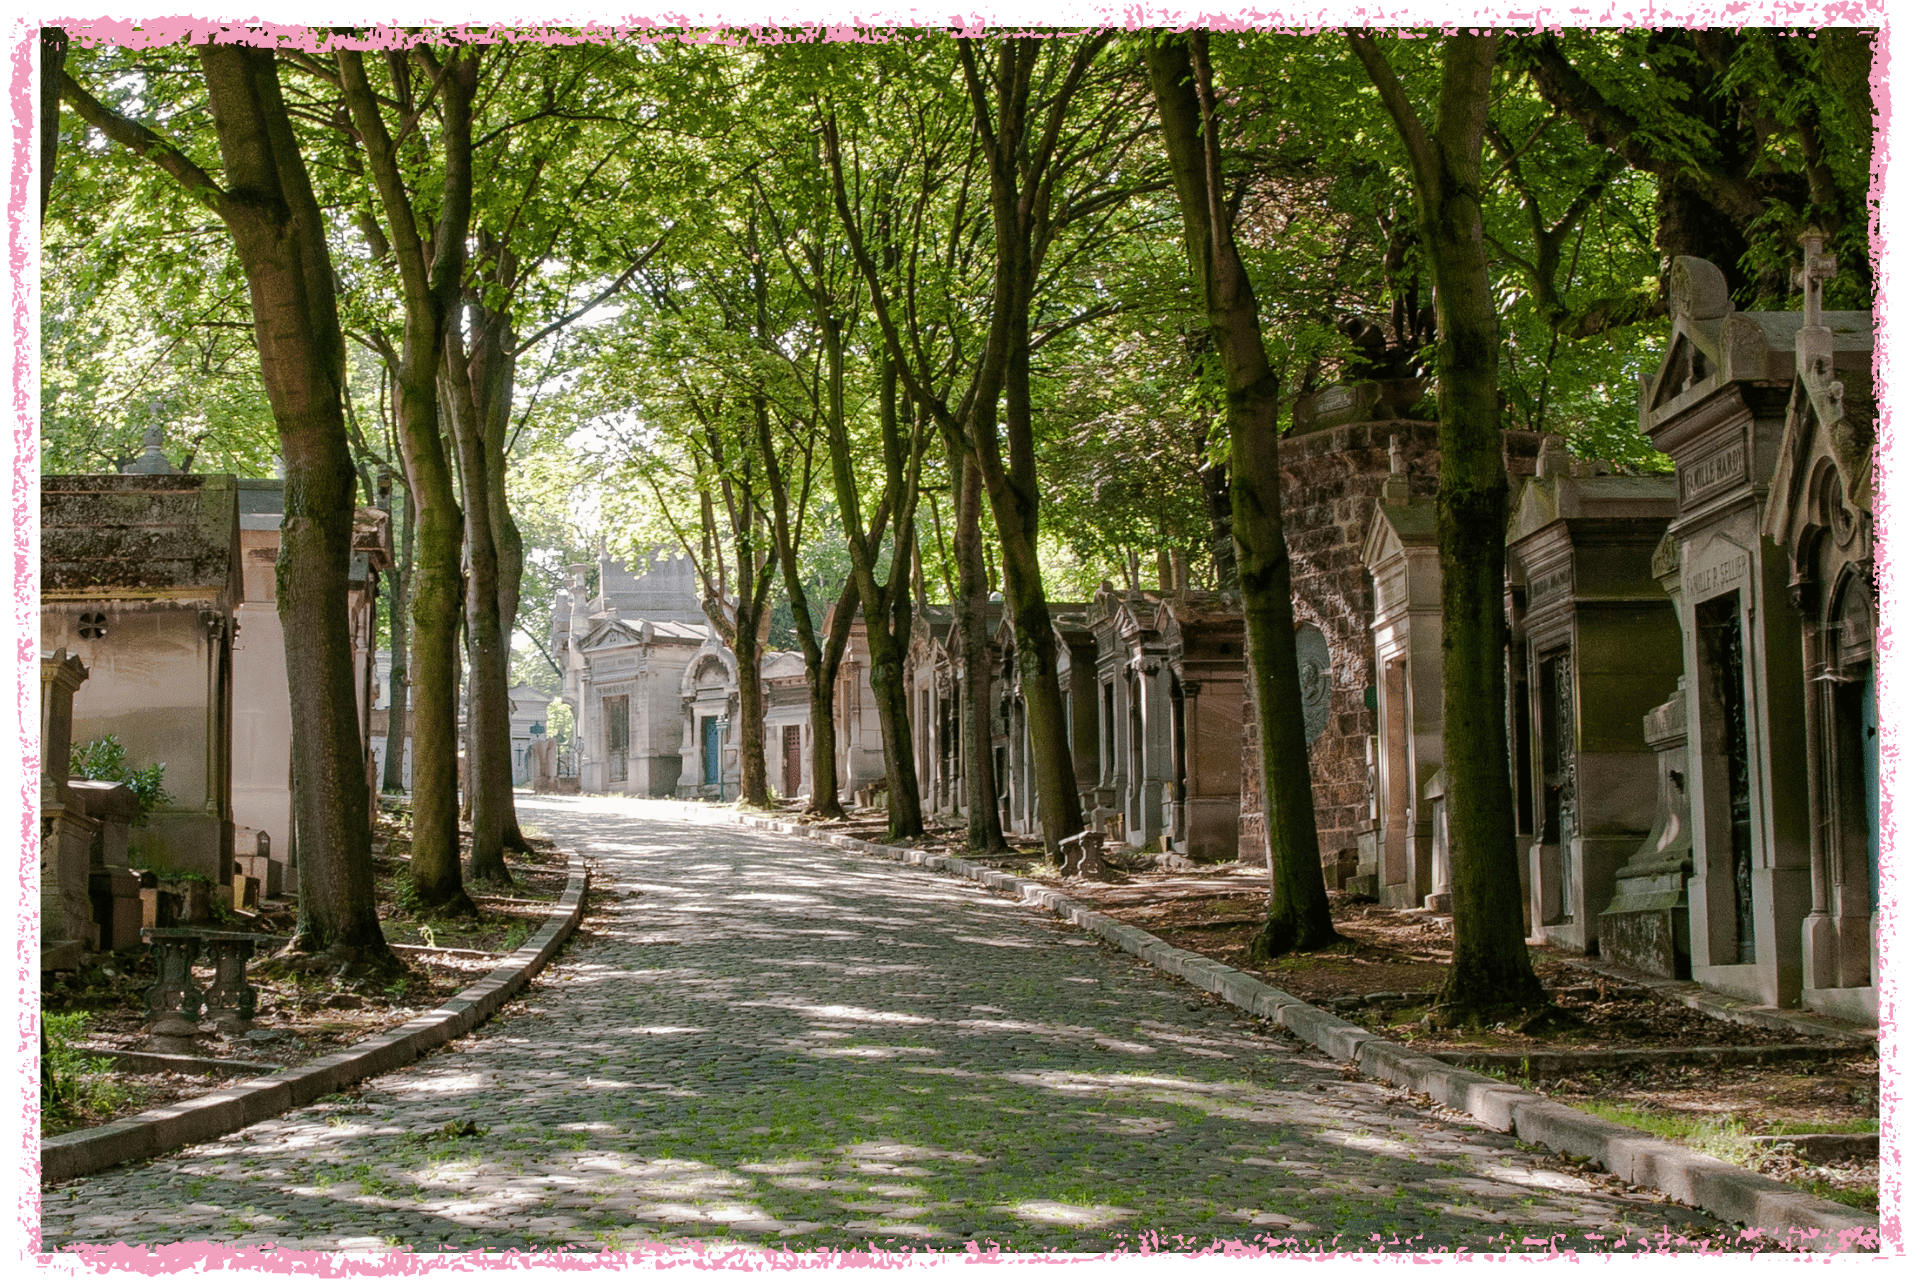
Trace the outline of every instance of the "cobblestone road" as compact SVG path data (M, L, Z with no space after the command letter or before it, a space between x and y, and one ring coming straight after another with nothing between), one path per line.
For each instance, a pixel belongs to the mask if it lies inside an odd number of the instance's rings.
M617 894L531 994L455 1047L367 1084L354 1100L309 1106L212 1143L47 1190L43 1244L200 1241L316 1249L620 1248L663 1239L723 1240L808 1249L986 1244L1022 1250L1104 1251L1140 1243L1296 1240L1351 1248L1537 1246L1558 1235L1566 1248L1716 1229L1706 1216L1535 1165L1511 1140L1436 1115L1040 912L967 882L791 838L673 820L682 809L632 801L522 798L522 819L597 861L601 884Z

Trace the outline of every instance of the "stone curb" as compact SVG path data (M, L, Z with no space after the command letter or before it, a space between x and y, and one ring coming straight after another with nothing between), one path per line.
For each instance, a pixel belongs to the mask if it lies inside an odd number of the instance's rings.
M804 824L731 813L722 818L740 825L803 837L964 877L1045 907L1125 951L1285 1029L1338 1061L1351 1062L1370 1076L1421 1094L1490 1128L1571 1157L1586 1159L1617 1177L1791 1243L1835 1251L1871 1251L1878 1248L1878 1217L1830 1202L1732 1164L1557 1103L1529 1090L1441 1061L1374 1034L1238 970L1177 947L1095 911L1054 888L959 858L812 831Z
M1808 1045L1739 1046L1613 1050L1577 1050L1538 1052L1509 1051L1437 1051L1433 1056L1448 1064L1480 1070L1499 1069L1540 1078L1614 1068L1649 1065L1767 1065L1791 1062L1822 1061L1869 1052L1872 1047L1856 1043L1830 1046Z
M567 886L542 927L488 975L433 1010L334 1054L195 1098L159 1107L126 1119L45 1140L40 1145L40 1178L43 1185L82 1176L128 1161L151 1158L173 1148L210 1140L305 1104L364 1079L396 1070L484 1022L546 965L573 932L583 914L589 877L583 861L575 854Z

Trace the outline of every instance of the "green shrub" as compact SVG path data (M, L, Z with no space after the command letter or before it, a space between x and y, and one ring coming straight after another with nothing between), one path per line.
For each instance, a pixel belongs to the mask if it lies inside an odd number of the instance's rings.
M135 825L144 825L153 809L173 799L162 785L166 764L160 761L135 771L127 766L124 747L113 733L71 749L69 772L71 777L125 783L134 794L140 804L140 815Z

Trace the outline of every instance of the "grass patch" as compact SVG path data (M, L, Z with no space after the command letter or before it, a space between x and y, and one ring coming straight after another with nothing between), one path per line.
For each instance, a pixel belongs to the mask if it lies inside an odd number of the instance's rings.
M1843 1185L1804 1171L1790 1160L1784 1169L1777 1166L1778 1156L1756 1139L1814 1133L1876 1133L1878 1121L1866 1118L1843 1121L1811 1122L1777 1121L1752 1130L1738 1116L1697 1116L1669 1114L1642 1107L1590 1100L1565 1099L1570 1105L1603 1119L1633 1127L1737 1165L1777 1177L1802 1190L1848 1206L1872 1212L1879 1211L1877 1186Z
M1738 1117L1716 1116L1677 1116L1637 1106L1592 1100L1569 1100L1571 1105L1605 1120L1639 1129L1664 1139L1692 1147L1719 1158L1738 1163L1751 1149L1751 1135Z
M1757 1138L1834 1133L1859 1134L1878 1132L1879 1124L1874 1118L1821 1121L1775 1121L1759 1127L1749 1127L1740 1117L1677 1115L1644 1107L1593 1100L1566 1099L1570 1105L1607 1120L1641 1129L1660 1137L1700 1148L1730 1140L1744 1143Z
M46 1054L42 1079L43 1125L50 1131L62 1131L107 1118L122 1108L142 1101L145 1089L125 1083L113 1074L110 1059L86 1053L76 1043L85 1033L89 1015L84 1012L43 1012Z
M1802 1177L1791 1179L1794 1185L1813 1194L1854 1208L1877 1213L1879 1208L1877 1188L1838 1186L1818 1177Z
M1866 1117L1857 1117L1851 1119L1820 1121L1776 1121L1764 1130L1767 1135L1784 1136L1810 1134L1856 1134L1877 1133L1880 1128L1878 1118Z

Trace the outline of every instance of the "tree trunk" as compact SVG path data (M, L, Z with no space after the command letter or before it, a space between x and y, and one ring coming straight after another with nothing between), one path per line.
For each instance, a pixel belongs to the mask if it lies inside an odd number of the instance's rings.
M1038 555L1039 487L1032 446L1029 372L1030 313L1027 295L1032 275L1023 235L1003 240L997 273L1005 276L1008 288L996 298L996 312L1005 307L1005 412L1009 456L1004 465L999 455L992 400L978 402L974 427L984 493L994 515L1001 545L1006 609L1012 620L1045 847L1050 857L1057 859L1062 841L1084 828L1057 665L1057 646Z
M835 684L849 638L857 603L857 588L850 574L828 618L828 632L822 644L817 670L809 669L809 685L812 744L813 796L809 809L821 816L843 819L847 816L839 796L838 762L834 753L835 729L833 713Z
M511 638L516 621L524 562L524 544L508 505L506 443L511 411L515 365L510 317L485 307L477 290L469 299L473 344L466 357L466 401L458 411L467 415L467 428L479 442L480 460L485 469L487 531L491 544L495 590L483 600L477 591L469 600L469 610L490 609L499 638L499 666L488 678L498 688L499 730L476 739L477 759L470 760L470 772L479 780L475 790L492 793L490 822L498 822L500 847L525 852L530 848L519 828L514 805L509 690L511 686ZM508 252L483 232L480 241L483 251L496 255L496 277L514 269ZM481 534L478 511L467 529L469 540ZM470 673L470 679L476 686L480 676Z
M767 603L773 579L779 571L777 558L760 545L755 533L767 518L754 491L752 476L754 445L750 444L739 473L730 472L727 451L718 425L709 419L704 427L709 480L716 481L726 512L727 527L723 535L710 493L702 493L703 536L718 556L724 556L723 543L731 542L737 593L730 618L727 613L724 569L701 603L716 631L734 655L740 703L733 727L741 775L739 799L754 807L772 807L766 781L764 703L760 663L771 621ZM756 423L768 411L763 399L755 398Z
M901 439L897 410L897 382L894 363L884 354L879 357L879 413L885 487L880 509L894 527L894 553L889 581L884 587L877 581L875 565L879 528L871 539L856 535L848 539L852 570L864 617L870 658L869 684L875 696L888 790L888 836L896 840L924 835L904 681L905 653L910 634L910 610L905 607L912 532L911 513L917 472ZM838 324L830 317L824 321L828 347L828 431L834 483L844 528L859 531L863 524L844 412L843 355Z
M499 566L492 530L493 485L485 443L477 417L467 363L457 331L450 325L445 341L446 396L467 512L465 547L468 579L465 607L468 678L468 715L467 804L471 814L471 848L469 870L472 877L504 884L512 882L504 861L504 812L511 804L511 731L506 679L507 647L499 613Z
M390 603L389 626L389 712L386 756L383 770L382 791L399 794L406 790L403 768L408 739L409 687L407 654L410 638L408 622L410 587L412 577L414 528L413 507L410 486L402 484L400 498L401 518L396 538L397 562L386 573Z
M775 547L793 615L808 680L812 779L806 812L819 817L838 819L846 816L838 798L833 748L833 685L850 628L856 587L849 575L836 610L829 615L829 634L824 646L817 632L799 569L798 544L800 530L791 511L789 483L774 444L769 413L757 416L758 437L772 502ZM817 436L811 435L801 458L802 475L800 505L803 514L811 491L813 449Z
M949 460L955 494L955 512L953 542L956 577L955 616L960 625L962 680L962 733L968 801L968 848L985 853L1002 853L1008 849L1000 819L992 743L992 664L988 654L991 604L989 583L983 557L981 521L982 487L979 469L968 451L950 441Z
M403 347L394 378L398 389L397 425L417 521L415 577L410 593L415 688L412 821L413 829L409 875L419 908L431 914L472 914L475 909L462 884L459 861L458 780L459 635L462 597L461 546L463 522L441 436L438 376L464 256L472 171L448 140L440 227L431 247L422 240L415 210L403 183L394 144L357 50L337 54L343 90L367 155L367 170L378 193L401 280L404 309ZM471 80L450 73L446 90L451 132L471 104ZM405 94L406 61L395 59L396 91Z
M998 371L976 395L971 426L974 450L1002 546L1007 610L1013 620L1046 850L1057 859L1061 841L1084 827L1056 661L1056 644L1038 556L1039 485L1032 438L1030 366L1032 292L1044 257L1052 209L1036 198L1037 177L1054 161L1052 149L1079 77L1106 40L1098 34L1083 41L1074 65L1049 103L1043 127L1036 131L1030 110L1031 76L1042 42L1036 37L1003 39L991 84L982 84L971 45L963 42L957 47L975 107L976 133L989 158L989 205L993 215L995 251L993 317L982 367ZM1007 457L1000 456L997 406L1004 391ZM997 113L988 108L989 87L998 101Z
M295 821L301 847L299 920L290 951L319 951L366 971L398 966L381 933L374 903L368 796L356 706L348 602L355 480L341 398L346 365L325 228L281 94L272 50L210 43L197 50L219 141L228 190L223 192L175 147L101 106L62 72L62 95L84 119L170 172L224 220L248 282L265 389L276 421L286 478L285 516L275 584L285 641L291 717L300 728L292 743Z
M448 326L442 375L468 516L465 532L469 587L465 602L468 672L468 715L467 804L472 830L471 875L499 884L512 883L503 855L509 844L525 849L513 812L510 680L512 615L503 613L504 602L517 599L517 582L507 585L500 547L510 529L516 546L519 538L505 510L504 424L511 395L511 357L504 348L505 317L481 306L481 290L472 290L466 304L473 349L469 353L461 325ZM477 241L487 259L486 276L495 283L510 277L515 266L508 251L482 230Z
M1505 718L1505 580L1507 484L1498 392L1498 321L1489 281L1481 217L1481 156L1497 36L1452 35L1445 41L1441 89L1432 133L1426 131L1389 66L1368 37L1349 35L1352 44L1382 95L1412 161L1422 240L1434 283L1439 330L1440 470L1437 513L1442 586L1443 755L1454 902L1454 961L1437 1001L1447 1021L1475 1021L1546 1003L1525 943Z
M753 807L768 808L772 805L768 784L765 751L765 702L763 676L760 668L769 619L764 604L755 613L751 626L740 626L736 634L744 638L735 645L740 706L735 729L741 776L740 800Z
M38 43L40 90L36 104L35 176L40 182L40 223L46 223L46 203L54 194L54 175L60 155L60 72L67 63L67 33L60 27L41 27ZM43 1054L39 1065L47 1065Z
M1257 961L1288 952L1320 949L1336 941L1320 861L1300 687L1277 443L1279 388L1262 343L1257 304L1231 230L1214 120L1207 31L1197 31L1188 38L1151 43L1146 56L1180 205L1190 266L1204 290L1213 342L1221 362L1231 454L1230 495L1237 566L1258 721L1271 888L1268 918L1252 947Z

